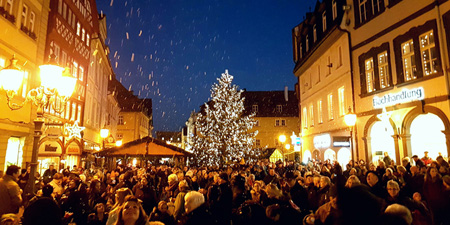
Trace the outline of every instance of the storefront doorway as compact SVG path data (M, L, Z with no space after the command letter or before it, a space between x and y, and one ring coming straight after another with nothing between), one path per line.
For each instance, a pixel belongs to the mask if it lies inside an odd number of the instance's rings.
M395 161L396 159L395 144L394 140L392 136L394 135L394 131L391 125L381 121L377 121L373 123L373 124L370 130L370 143L372 158L372 162L377 166L379 160L383 160L384 152L387 152L391 159Z
M305 152L303 154L303 163L305 163L305 164L309 162L310 161L312 161L312 156L310 151L309 150L305 150Z
M418 155L421 159L424 155L424 151L428 151L428 154L434 161L439 154L440 153L444 157L448 157L447 152L447 148L445 134L441 131L445 131L445 126L441 119L436 115L431 113L419 115L413 120L410 127L411 141L411 155Z
M18 165L16 166L22 167L23 148L24 144L24 140L25 138L14 137L10 137L8 140L7 150L6 151L4 171L6 171L7 167L11 165Z
M331 149L327 149L324 153L324 159L325 161L328 160L332 163L336 160L336 155L335 151Z

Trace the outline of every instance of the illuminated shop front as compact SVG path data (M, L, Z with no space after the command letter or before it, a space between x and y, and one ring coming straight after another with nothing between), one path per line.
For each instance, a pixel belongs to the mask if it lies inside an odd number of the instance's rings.
M6 151L5 161L5 165L3 171L6 171L7 167L11 165L16 165L20 167L22 167L22 161L24 142L25 138L23 136L22 138L16 137L11 137L8 139L8 143Z
M402 96L402 99L395 102L386 101L382 102L375 99L390 99L386 97L373 97L373 113L365 122L362 140L366 150L367 155L366 159L376 165L384 158L386 153L396 164L400 164L403 157L411 157L416 154L420 158L424 157L424 152L428 151L428 156L435 160L437 156L441 155L446 159L448 156L448 141L450 137L448 115L449 111L448 107L448 103L436 102L428 105L426 96L427 89L421 88L404 89L393 93L386 94L383 96ZM408 95L407 93L417 93Z
M302 162L306 163L311 160L320 161L324 161L328 160L332 162L338 161L337 162L344 167L352 158L350 137L347 130L341 130L332 133L336 135L332 136L328 133L316 135L312 137L303 137L306 141L304 145ZM313 146L310 146L308 140L310 141L312 139Z

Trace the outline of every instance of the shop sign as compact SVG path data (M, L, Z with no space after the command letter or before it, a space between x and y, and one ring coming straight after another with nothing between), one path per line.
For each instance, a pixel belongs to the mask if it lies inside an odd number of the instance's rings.
M62 150L62 149L59 143L55 141L47 141L43 143L39 146L39 154L61 154Z
M333 147L350 147L350 137L346 136L337 136L333 137Z
M321 134L323 135L318 135L314 137L313 141L314 143L314 147L318 149L321 148L328 148L330 146L331 142L331 138L329 134Z
M73 142L67 147L66 152L66 154L72 155L76 154L74 155L80 155L80 147L74 142Z
M388 106L390 106L402 103L407 102L415 101L424 99L424 91L423 87L417 87L419 88L409 89L404 89L400 92L396 93L389 93L381 97L375 96L373 99L373 108L382 108Z

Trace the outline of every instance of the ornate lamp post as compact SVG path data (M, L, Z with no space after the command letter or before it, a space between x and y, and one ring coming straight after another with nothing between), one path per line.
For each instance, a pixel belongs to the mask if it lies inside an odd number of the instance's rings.
M357 120L357 118L356 114L353 113L351 107L349 107L348 113L344 116L344 120L347 126L349 127L350 131L350 142L352 158L354 161L354 149L355 151L353 144L353 130Z
M56 112L61 113L65 110L66 103L73 93L76 83L76 79L71 76L68 70L58 66L55 61L55 56L52 55L48 64L42 65L40 67L40 71L41 85L29 91L24 101L19 104L13 101L13 99L19 89L23 79L23 73L17 66L17 60L13 55L9 66L0 71L0 86L6 91L7 103L8 107L12 110L17 110L22 108L26 103L30 102L36 106L37 106L37 116L34 122L34 136L31 163L30 162L31 170L30 175L25 189L25 193L30 194L34 194L35 180L35 176L37 169L38 160L37 159L39 142L42 134L42 128L44 124L44 109L51 108Z

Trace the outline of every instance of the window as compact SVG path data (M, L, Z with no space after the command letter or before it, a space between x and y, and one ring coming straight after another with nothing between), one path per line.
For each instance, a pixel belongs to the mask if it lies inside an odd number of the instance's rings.
M72 19L72 27L75 31L75 26L76 22L75 24L76 18L75 14L73 14Z
M90 44L90 35L88 34L86 34L86 45L89 46Z
M124 120L123 115L119 115L118 118L118 125L124 125Z
M261 146L261 140L260 139L256 139L255 141L255 145L258 147Z
M63 4L63 8L62 15L65 20L67 19L67 5L64 1Z
M275 126L285 126L286 125L286 121L284 120L277 119L276 121L275 119Z
M340 45L338 48L338 67L342 66L342 48Z
M302 115L303 119L303 127L306 128L308 127L307 120L307 114L308 112L306 107L304 107L303 110L303 117Z
M309 114L310 122L310 126L313 127L314 125L314 111L312 103L309 108Z
M77 105L77 116L76 120L80 121L81 120L81 116L82 106L81 105Z
M327 75L330 75L331 73L332 64L331 61L331 57L329 56L327 56Z
M321 73L320 69L320 65L317 65L317 82L315 83L319 83L320 81L320 76L321 74L320 71Z
M303 58L303 45L304 44L300 43L300 58Z
M28 8L24 3L22 10L21 21L21 25L22 27L26 27L27 23Z
M117 133L117 135L116 135L118 140L124 139L123 138L123 134L121 133Z
M77 78L81 81L85 80L84 79L84 68L80 66L79 69L79 78Z
M404 79L407 81L418 78L417 77L416 70L416 66L414 54L414 44L412 39L401 44L401 50Z
M326 13L326 11L324 11L322 15L322 24L323 32L325 32L327 28Z
M310 51L309 50L309 37L310 36L306 35L306 52Z
M84 28L82 28L81 40L84 42L85 41L85 37L86 33Z
M380 2L385 0L372 0L372 14L375 15L379 14L379 13L381 10L381 5L382 3Z
M60 47L56 44L54 42L53 49L53 54L55 55L55 59L57 63L59 63L60 49Z
M327 97L328 101L328 118L329 120L333 120L334 119L333 104L333 94L329 94Z
M258 111L258 105L252 105L252 111L253 113L257 113Z
M367 11L366 6L367 0L359 0L359 20L360 18L359 22L362 23L364 23L367 19Z
M286 120L281 120L281 126L286 126Z
M81 25L78 21L77 23L77 29L76 33L79 37L80 35L81 29Z
M33 12L30 13L29 23L29 27L28 27L30 32L34 33L35 21L35 13Z
M368 58L370 59L365 60L365 69L366 83L367 93L373 92L375 89L375 81L373 65L373 58Z
M345 102L344 87L342 87L338 89L339 106L339 115L341 116L345 115Z
M315 43L317 40L317 35L316 24L314 24L313 29L313 42Z
M78 78L78 66L77 62L74 61L72 64L72 75L74 78Z
M322 104L322 100L319 100L317 103L318 119L318 123L321 124L323 123L323 117Z
M72 102L72 104L71 108L72 106L71 111L72 111L71 114L70 120L72 121L76 120L75 115L76 117L76 103Z
M332 14L333 20L335 20L337 16L337 9L336 0L333 0L332 5Z
M282 105L276 105L276 112L281 113L282 111Z
M60 65L64 67L67 65L67 53L64 51L62 51Z
M58 0L58 12L61 16L62 14L62 4L63 0Z
M421 58L422 60L423 75L425 76L437 73L436 67L438 63L438 59L436 53L435 42L432 29L423 34L419 37L420 43Z
M68 17L67 21L69 25L70 28L72 21L72 12L70 8L68 10Z
M8 12L10 13L8 14L12 14L12 12L14 0L7 0L6 2L6 6L5 10Z
M390 78L388 64L388 58L387 51L385 51L377 55L378 61L378 69L380 85L381 88L385 88L390 86Z

